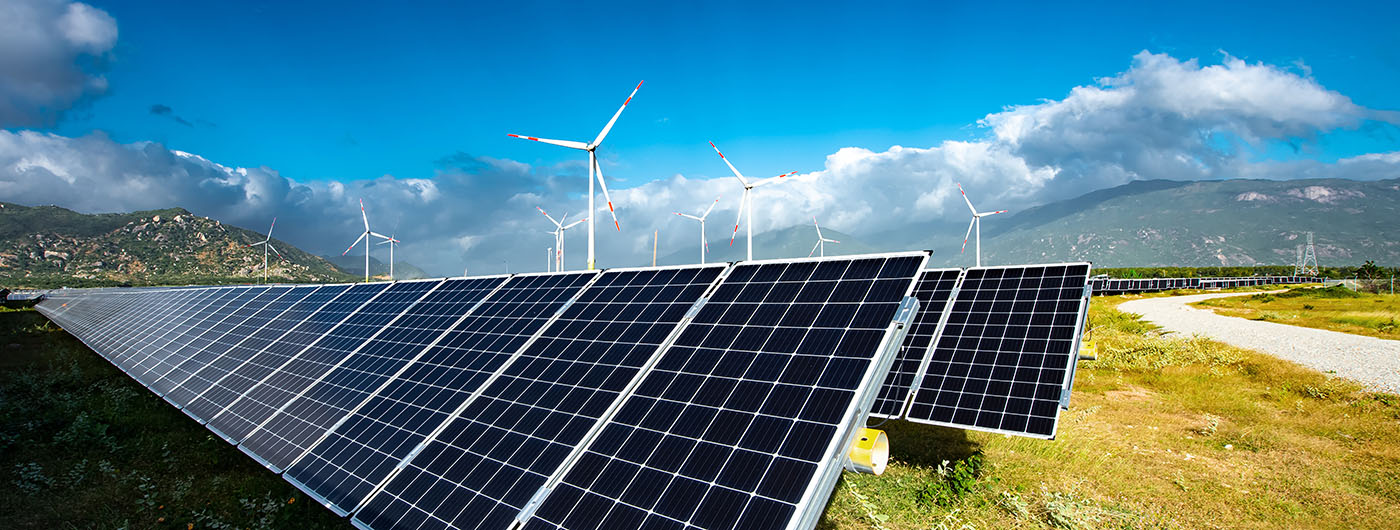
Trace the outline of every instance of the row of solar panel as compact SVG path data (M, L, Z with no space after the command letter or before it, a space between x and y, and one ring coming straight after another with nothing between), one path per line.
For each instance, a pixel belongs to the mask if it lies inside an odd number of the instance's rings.
M1278 285L1316 283L1321 283L1320 278L1304 276L1260 276L1256 277L1171 278L1127 279L1093 278L1090 283L1095 294L1108 295L1155 292L1179 289L1218 289L1264 285Z
M777 528L818 516L836 478L844 449L895 355L900 328L893 323L928 256L922 252L863 257L346 285L54 291L38 308L128 374L256 459L363 528L502 528L518 521L529 527L592 528L640 527Z

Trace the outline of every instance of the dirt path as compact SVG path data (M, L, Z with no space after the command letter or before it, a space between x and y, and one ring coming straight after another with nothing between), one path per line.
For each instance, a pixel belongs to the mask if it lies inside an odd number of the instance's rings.
M1250 295L1255 293L1226 293L1140 299L1118 305L1120 311L1136 313L1169 331L1188 335L1197 334L1240 347L1262 352L1315 369L1359 382L1374 390L1400 394L1400 341L1384 339L1219 315L1210 310L1190 307L1192 303L1213 298Z

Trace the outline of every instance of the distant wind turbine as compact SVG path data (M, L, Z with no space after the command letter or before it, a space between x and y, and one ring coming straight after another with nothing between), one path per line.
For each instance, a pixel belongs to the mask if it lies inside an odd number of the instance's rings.
M753 217L751 192L754 188L772 183L796 173L796 171L760 180L749 180L738 171L720 151L714 143L710 141L711 145L730 169L736 178L740 181L744 188L734 231L730 243L731 247L735 238L741 221L745 216L749 220L746 237L747 243L746 260L753 260L752 250L754 221Z
M276 253L279 258L285 259L270 243L273 230L275 226L276 218L274 217L270 226L266 238L262 241L246 245L245 248L260 245L264 245L264 261L263 265L264 273L264 283L267 283L268 279L268 249L275 253Z
M359 200L365 230L360 235L342 254L345 255L363 240L365 243L365 280L367 283L370 279L370 273L369 262L372 237L378 237L382 239L392 239L392 238L371 231L363 203L363 199Z
M700 264L704 264L708 250L708 245L705 227L707 217L720 200L718 196L712 204L706 209L702 215L698 216L675 212L676 215L699 221L700 225Z
M548 218L557 228L553 231L555 238L555 271L564 271L564 232L568 229L590 219L586 218L568 224L564 224L567 218L567 212L558 220L556 220L541 208L537 206L537 210Z
M975 252L976 258L976 266L981 267L980 254L980 218L1007 212L1007 210L1003 210L991 212L980 213L975 209L970 201L967 197L965 192L959 182L958 187L960 192L970 210L973 215L969 225L968 231L965 237L961 252L965 252L967 241L975 226L976 230Z
M820 256L824 257L824 242L840 243L839 241L832 239L824 238L821 233L819 225L817 223L817 219L814 217L813 219L818 238L817 242L809 253L809 257L816 253L820 248L821 252Z
M595 151L610 131L627 105L635 95L643 82L639 82L630 95L593 141L589 143L563 140L556 140L513 134L508 134L508 136L551 144L586 151L589 156L589 190L588 194L589 202L588 208L590 216L586 218L588 222L588 256L587 265L589 271L595 269L595 229L592 215L596 213L594 201L594 186L595 178L603 193L616 227L620 233L620 225L617 220L614 208L607 191Z

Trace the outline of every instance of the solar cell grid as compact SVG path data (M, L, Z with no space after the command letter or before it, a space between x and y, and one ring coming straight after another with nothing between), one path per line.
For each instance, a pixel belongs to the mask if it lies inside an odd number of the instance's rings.
M783 528L804 514L809 503L821 510L819 479L843 451L841 436L857 421L856 401L874 396L889 361L896 345L883 343L890 324L927 257L919 254L860 259L833 259L737 265L682 332L527 521L524 528Z
M243 401L255 400L271 411L240 444L239 448L276 472L280 472L305 450L298 443L304 443L310 426L285 410L297 397L349 357L360 345L381 332L400 315L432 289L441 284L441 280L402 282L390 284L381 295L368 302L328 333L281 367L264 382L250 391Z
M515 276L463 318L366 402L288 471L287 477L339 513L347 513L359 505L405 456L443 422L472 393L597 274L593 273Z
M87 330L87 335L83 339L87 344L115 365L120 368L118 352L121 345L117 339L129 333L141 331L130 326L132 321L151 316L155 313L154 309L169 303L168 298L158 296L154 293L141 293L131 295L130 299L119 302L111 302L90 316L84 317L81 308L79 313L69 313L67 316L96 319L82 326Z
M125 329L117 329L112 336L113 346L110 360L128 374L157 347L157 342L171 332L198 308L203 307L203 302L217 295L217 289L194 289L170 294L145 312L137 314L135 319L127 320Z
M288 331L267 345L229 377L240 376L249 381L228 386L232 389L243 388L234 396L214 396L218 402L228 401L207 423L209 428L234 443L241 441L255 428L296 394L281 390L276 383L264 384L280 374L285 367L309 346L322 339L359 308L382 293L389 285L381 283L351 285L329 301L315 308ZM221 383L210 389L204 397L208 397L225 384Z
M157 339L143 359L137 360L128 373L148 387L159 377L172 368L172 363L181 360L171 358L179 355L182 346L205 331L215 323L224 319L230 310L230 306L240 304L253 289L241 287L217 289L215 294L186 313L186 317L172 328L167 334Z
M871 415L886 418L896 418L902 415L913 385L945 314L950 298L959 282L962 270L958 268L926 270L922 272L912 295L920 302L919 311L898 352L896 358L871 411Z
M725 268L721 266L606 271L489 382L478 397L467 403L420 452L357 513L356 523L368 528L491 528L508 526L535 493L559 468L625 389Z
M1070 380L1087 298L1085 294L1089 263L1037 266L976 268L968 270L906 417L919 422L1045 438L1054 437L1062 395Z
M153 390L179 408L192 396L186 391L171 395L179 385L212 362L222 357L234 343L227 338L234 333L235 341L256 331L256 327L250 328L246 325L250 320L262 325L266 320L255 320L255 316L292 291L291 287L270 287L266 288L254 288L224 309L228 316L215 324L209 325L204 333L190 340L167 360L173 367L151 385ZM184 359L175 362L176 358Z

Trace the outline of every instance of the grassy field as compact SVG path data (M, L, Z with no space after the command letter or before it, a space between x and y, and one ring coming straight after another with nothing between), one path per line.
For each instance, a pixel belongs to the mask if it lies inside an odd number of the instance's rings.
M892 464L883 476L845 474L830 502L820 528L928 528L1385 527L1400 519L1400 397L1362 392L1359 387L1268 357L1203 340L1160 338L1149 325L1113 309L1123 297L1096 299L1090 315L1100 350L1099 360L1081 362L1071 409L1064 416L1057 441L1042 441L893 422L881 426L892 436ZM0 311L0 450L0 528L350 528L344 522L152 394L31 309Z
M1282 293L1214 299L1198 302L1197 306L1209 308L1220 314L1257 320L1263 320L1388 339L1400 339L1400 295L1367 293L1353 291L1340 286L1323 289L1291 289Z

